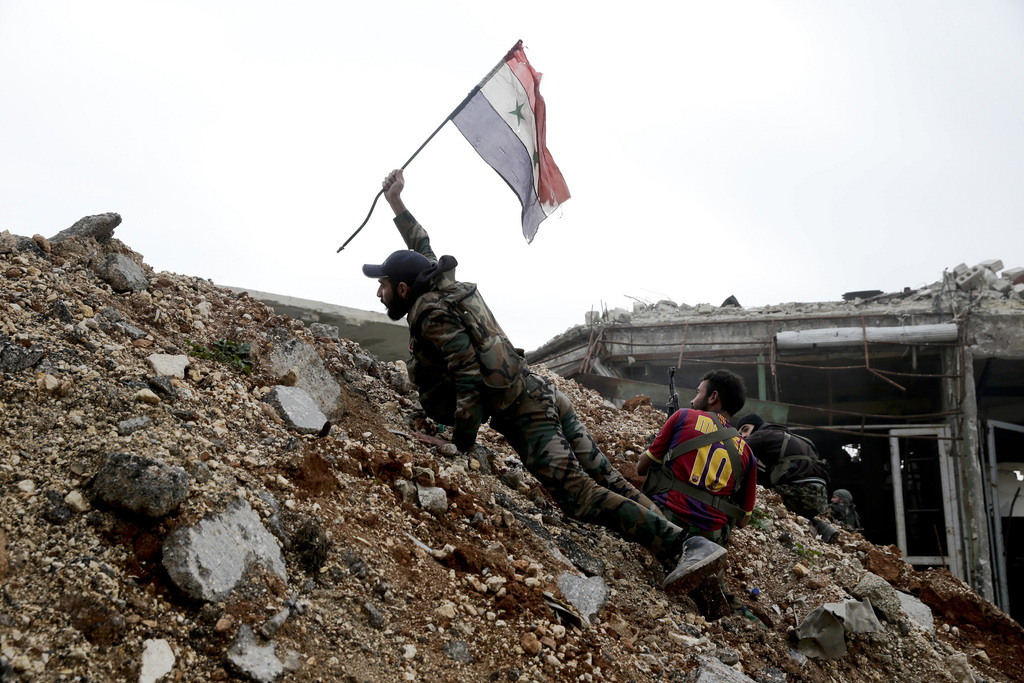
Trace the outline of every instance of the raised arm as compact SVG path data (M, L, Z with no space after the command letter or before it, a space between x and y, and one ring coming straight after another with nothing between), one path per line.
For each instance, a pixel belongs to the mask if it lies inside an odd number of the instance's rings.
M401 196L404 186L404 175L402 169L397 169L389 173L382 183L385 197L395 214L394 221L408 249L415 251L425 256L432 262L436 262L438 258L431 248L428 234L407 209Z
M407 210L401 197L401 193L404 188L404 174L402 169L396 169L389 173L382 183L385 198L388 202L394 212L396 217Z

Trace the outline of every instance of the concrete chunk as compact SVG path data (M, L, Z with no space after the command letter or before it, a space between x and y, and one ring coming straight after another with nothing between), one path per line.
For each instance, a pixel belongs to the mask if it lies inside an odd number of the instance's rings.
M977 289L984 281L984 275L986 271L985 267L978 265L967 270L962 274L956 276L955 280L957 287L964 290Z
M116 227L121 223L122 219L120 215L114 212L106 213L83 217L71 226L48 239L51 244L56 244L73 237L90 237L101 243L109 242Z
M878 575L868 572L861 579L851 592L856 597L860 599L868 598L873 606L888 622L895 623L900 621L903 613L902 606L896 590L887 582Z
M295 368L296 372L294 386L303 390L309 395L323 413L331 420L336 420L345 413L342 390L339 384L314 348L298 339L293 338L276 345L266 358L270 372L277 377L283 377Z
M686 674L685 678L681 679L684 683L754 683L754 679L715 658L701 655L697 655L698 666Z
M588 624L591 617L598 613L606 604L609 594L608 588L602 577L583 577L567 572L560 575L558 579L558 586L567 599L579 612Z
M149 285L149 281L142 268L136 262L121 254L111 253L94 265L93 269L99 277L108 283L115 292L139 291L147 289Z
M236 499L223 512L205 517L194 525L175 529L166 539L163 546L163 563L170 577L181 590L194 598L209 601L220 600L230 593L253 564L259 564L287 581L287 575L280 549L275 539L263 525L246 500Z
M175 663L175 657L168 642L163 639L149 639L144 642L144 648L138 683L155 683L164 676L172 671Z
M328 420L317 404L303 388L277 385L263 400L274 407L280 416L289 427L301 433L319 434Z
M448 508L447 496L443 488L417 485L419 503L424 509L438 517L444 515Z
M260 643L250 626L244 624L239 630L238 636L225 655L226 664L234 673L257 683L272 683L284 673L284 666L275 654L276 645L272 643L265 645Z
M340 338L340 331L337 326L320 323L311 323L309 326L310 331L317 337L326 338L337 340Z
M1024 268L1020 267L1016 267L1014 268L1010 268L1003 270L1000 277L1012 283L1018 278L1024 275Z
M190 366L190 359L184 355L153 354L146 358L157 376L166 376L175 377L181 379L185 378L185 370Z
M930 634L934 634L935 630L934 625L934 618L930 607L914 596L897 590L897 596L900 601L903 610L913 622Z

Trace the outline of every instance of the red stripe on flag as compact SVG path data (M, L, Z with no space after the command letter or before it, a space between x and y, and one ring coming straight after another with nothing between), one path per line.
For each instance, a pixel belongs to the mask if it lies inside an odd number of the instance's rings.
M528 61L522 48L521 41L506 55L506 63L523 86L528 95L530 106L534 113L539 162L538 195L540 202L554 207L571 197L562 175L546 146L546 106L539 90L542 74L535 71Z

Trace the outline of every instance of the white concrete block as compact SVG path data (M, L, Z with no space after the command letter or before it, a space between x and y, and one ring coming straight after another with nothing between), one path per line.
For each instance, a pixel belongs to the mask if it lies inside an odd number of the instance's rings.
M992 259L981 262L978 266L986 268L992 271L997 272L1003 269L1003 262L998 259Z
M956 277L955 281L958 288L966 290L979 288L984 281L984 274L987 270L983 267L979 265L971 268Z
M1012 282L1022 275L1024 275L1024 268L1017 267L1015 268L1009 268L1002 271L1001 276L1002 278Z

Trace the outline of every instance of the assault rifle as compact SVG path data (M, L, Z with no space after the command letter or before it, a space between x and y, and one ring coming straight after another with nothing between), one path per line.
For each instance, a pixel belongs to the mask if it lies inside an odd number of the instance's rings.
M677 368L673 366L669 368L669 378L668 382L669 396L667 407L670 416L680 409L679 395L676 391L674 383L674 375Z

